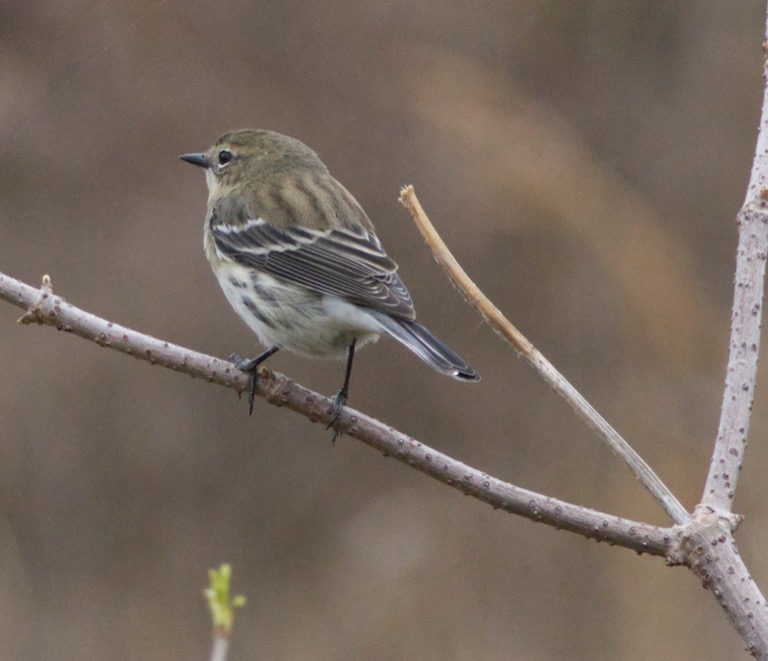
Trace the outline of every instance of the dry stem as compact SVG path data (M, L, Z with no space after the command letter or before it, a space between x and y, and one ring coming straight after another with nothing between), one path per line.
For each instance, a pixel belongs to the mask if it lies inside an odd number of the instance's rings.
M454 284L494 330L511 344L518 354L527 360L546 383L551 386L598 435L612 451L624 461L638 480L662 506L675 524L683 524L690 520L690 515L656 474L618 433L524 336L480 290L461 267L440 237L429 220L419 202L412 186L407 186L401 192L400 201L408 209L437 261L443 267Z

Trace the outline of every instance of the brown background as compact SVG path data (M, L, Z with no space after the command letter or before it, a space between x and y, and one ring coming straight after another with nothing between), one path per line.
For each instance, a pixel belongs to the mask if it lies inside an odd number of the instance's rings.
M50 0L0 3L0 270L33 284L50 272L56 292L87 310L168 340L220 356L256 353L256 342L219 292L201 250L205 192L202 173L178 161L177 154L203 149L224 130L255 125L291 134L311 145L368 210L415 299L420 318L476 367L484 379L475 387L441 377L389 341L359 354L350 404L474 466L523 486L624 516L666 524L663 513L583 425L474 314L447 282L396 199L400 185L412 182L437 227L477 283L636 447L689 508L698 502L715 433L725 364L735 240L734 217L744 197L761 95L762 3L555 1L435 2L99 2ZM231 659L738 659L742 645L712 599L687 571L494 511L344 437L333 446L323 427L259 401L252 419L231 391L173 374L48 329L15 326L20 310L2 303L0 317L0 659L203 659L208 654L209 624L201 593L209 566L233 562L236 588L250 599L236 623ZM747 518L737 537L757 582L768 587L765 473L766 383L759 384L750 446L735 506ZM344 365L277 355L271 366L328 395L339 387Z

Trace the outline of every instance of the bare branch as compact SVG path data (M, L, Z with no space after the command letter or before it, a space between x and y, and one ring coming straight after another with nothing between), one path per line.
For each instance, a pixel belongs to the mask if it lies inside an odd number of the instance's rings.
M731 511L734 494L746 447L757 372L766 254L768 243L766 228L767 212L765 199L746 205L739 213L739 240L727 372L718 431L702 500L704 504L721 511Z
M348 435L464 493L502 510L602 541L654 555L665 556L671 550L675 530L661 528L588 509L512 485L458 461L349 407L344 407L338 423L339 429ZM157 339L105 320L72 305L53 293L46 275L44 289L36 289L0 273L0 297L26 310L19 322L46 324L151 363L242 391L248 376L228 362ZM291 409L316 422L328 423L333 401L299 385L281 374L261 368L257 385L257 394L273 404Z
M717 510L730 511L746 447L757 373L768 236L766 232L768 188L768 85L764 85L764 93L760 126L746 200L737 218L739 233L727 373L718 431L702 499L703 503ZM764 80L768 82L768 57L766 51L768 40L768 22L767 18L763 74Z
M668 488L645 462L617 432L525 337L482 292L468 276L455 259L430 222L419 202L411 185L401 191L400 202L408 209L437 261L446 271L451 280L496 332L510 343L517 353L529 362L545 382L553 388L598 435L610 449L624 461L638 480L662 506L674 523L683 524L690 520L690 516Z

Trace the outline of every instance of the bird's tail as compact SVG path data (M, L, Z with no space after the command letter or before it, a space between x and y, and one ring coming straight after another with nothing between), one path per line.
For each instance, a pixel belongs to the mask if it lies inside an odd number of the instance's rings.
M401 343L434 369L440 372L461 380L478 381L480 378L473 368L434 335L425 327L418 322L399 319L374 310L369 310L387 334Z

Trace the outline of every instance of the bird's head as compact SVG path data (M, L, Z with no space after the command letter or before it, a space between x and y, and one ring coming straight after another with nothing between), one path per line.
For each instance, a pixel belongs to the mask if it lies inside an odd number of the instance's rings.
M234 189L268 185L286 176L306 169L311 171L327 173L325 166L314 151L299 141L276 132L260 129L239 129L224 134L205 152L184 154L180 156L182 160L205 169L210 198L215 198Z

